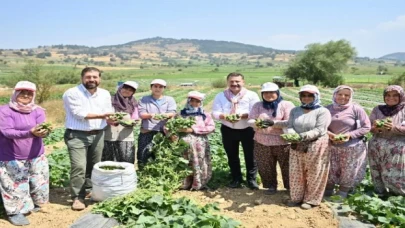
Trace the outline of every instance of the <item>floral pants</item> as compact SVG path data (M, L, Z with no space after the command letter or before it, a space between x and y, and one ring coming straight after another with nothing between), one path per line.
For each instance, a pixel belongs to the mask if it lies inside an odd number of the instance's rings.
M339 185L341 191L347 192L353 189L364 179L366 172L366 164L367 166L366 157L367 153L366 146L363 142L357 145L352 147L343 147L331 146L329 147L331 159L330 169L329 174L327 188L329 189L333 189L335 185Z
M314 142L305 142L308 146L307 152L291 149L290 154L290 196L292 202L297 202L307 203L313 205L318 205L321 203L327 182L330 163L330 156L328 148L329 141L328 136L322 136Z
M189 134L182 139L189 144L189 149L184 152L184 157L189 160L189 165L192 167L193 173L184 179L183 186L186 187L192 186L191 189L198 190L207 185L212 176L212 170L210 148L208 138L204 135L199 135Z
M378 193L383 193L387 191L387 188L391 192L400 195L405 196L405 140L379 138L373 137L369 144L369 162L371 173L372 178L374 185L375 191Z
M44 154L36 158L24 160L0 161L0 190L5 210L8 215L12 215L21 213L25 214L29 212L34 208L34 204L43 204L48 202L49 198L49 168L47 159Z

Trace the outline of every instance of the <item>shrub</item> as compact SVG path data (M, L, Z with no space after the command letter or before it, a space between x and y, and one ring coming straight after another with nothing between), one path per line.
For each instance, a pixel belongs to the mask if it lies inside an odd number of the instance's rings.
M225 79L223 78L218 78L211 82L212 87L215 88L223 88L227 87L227 83Z

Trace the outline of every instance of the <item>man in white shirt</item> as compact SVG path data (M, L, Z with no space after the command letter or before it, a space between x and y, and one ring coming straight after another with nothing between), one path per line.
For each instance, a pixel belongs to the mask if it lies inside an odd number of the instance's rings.
M254 159L253 149L254 145L254 130L247 123L249 113L254 104L260 101L259 96L254 92L244 88L244 77L242 74L234 72L229 74L227 78L228 89L218 94L215 98L213 105L213 114L214 118L220 120L222 123L221 127L222 141L227 155L232 177L232 180L228 186L232 188L237 188L241 186L243 179L241 171L239 155L239 144L242 144L247 170L246 177L248 187L252 189L259 189L256 181L257 169L257 165ZM241 118L238 120L227 120L227 116L232 115L233 114L238 114Z
M66 120L65 124L66 130L64 135L64 139L67 146L70 157L71 167L70 177L71 195L73 201L72 210L81 210L85 209L84 201L86 192L86 188L91 188L91 174L94 164L100 162L104 145L104 129L107 125L107 121L112 122L105 119L114 112L112 106L110 93L106 90L99 88L101 73L99 69L92 67L85 67L81 73L81 84L73 88L68 89L63 96L64 106L66 113Z

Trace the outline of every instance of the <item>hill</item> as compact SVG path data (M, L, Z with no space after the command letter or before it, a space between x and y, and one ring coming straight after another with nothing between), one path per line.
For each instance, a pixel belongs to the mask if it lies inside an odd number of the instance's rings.
M138 40L122 44L96 47L92 47L80 45L68 45L64 44L45 46L39 46L36 48L12 50L13 49L0 50L0 55L12 61L17 61L18 58L34 58L45 59L50 63L58 63L104 65L126 65L157 64L172 65L196 62L214 64L242 64L249 63L259 65L267 64L272 61L278 61L287 62L295 56L296 51L290 50L281 50L265 47L235 42L210 40L188 39L175 39L169 38L155 37L146 39Z
M395 52L397 53L393 53L385 55L379 58L379 59L392 60L405 61L405 52Z

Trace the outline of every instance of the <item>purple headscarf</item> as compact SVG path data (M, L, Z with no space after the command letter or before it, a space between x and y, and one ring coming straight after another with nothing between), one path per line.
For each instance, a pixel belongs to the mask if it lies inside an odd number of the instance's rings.
M386 116L393 116L402 110L405 106L405 97L404 90L401 86L397 85L390 85L392 86L388 86L384 91L383 96L385 102L385 97L387 93L391 91L395 91L399 93L399 97L400 97L399 103L393 106L383 105L379 105L378 107L381 112Z
M122 84L118 89L116 93L112 98L112 105L115 109L116 111L121 112L125 112L131 114L134 112L136 105L137 107L137 102L133 95L129 97L126 98L122 96L121 92L120 92L123 86Z

